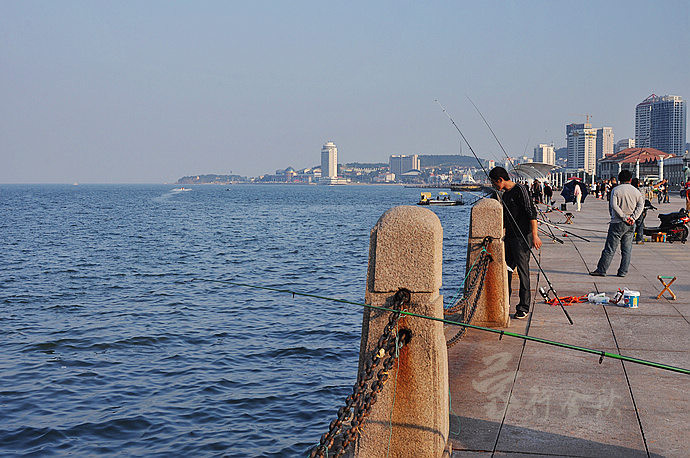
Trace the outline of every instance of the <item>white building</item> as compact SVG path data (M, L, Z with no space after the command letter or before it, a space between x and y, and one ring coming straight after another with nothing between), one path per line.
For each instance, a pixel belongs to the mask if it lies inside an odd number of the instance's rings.
M614 150L614 136L612 127L602 127L597 129L596 146L596 159L597 161L605 157L613 154Z
M397 177L403 176L401 175L412 170L420 170L420 161L419 156L415 154L416 155L391 155L389 159L389 163L390 173L393 173Z
M570 124L566 126L567 142L567 168L573 170L583 170L590 174L594 173L596 166L596 149L597 129L592 128L588 122L584 124Z
M335 184L344 184L348 181L338 177L338 154L336 145L331 141L330 141L323 145L321 152L321 176L319 180L319 184L326 184L330 185Z
M636 147L635 146L635 139L633 138L628 138L620 140L615 144L614 149L614 154L615 154L625 149L632 148Z
M555 165L555 151L553 145L543 144L539 144L538 147L534 148L534 162L540 162Z

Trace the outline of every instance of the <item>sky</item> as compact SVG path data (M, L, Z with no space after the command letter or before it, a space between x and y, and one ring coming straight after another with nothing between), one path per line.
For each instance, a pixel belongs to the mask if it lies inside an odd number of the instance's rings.
M319 165L321 145L332 140L338 146L339 162L387 162L389 154L472 154L434 100L443 103L480 158L501 159L501 149L467 98L475 102L510 155L531 155L539 142L565 146L565 124L584 121L587 113L593 126L613 126L615 140L634 136L634 106L652 93L678 95L690 100L690 3L686 1L426 1L138 1L0 1L0 183L172 183L182 176L209 173L258 176L291 166L297 169Z

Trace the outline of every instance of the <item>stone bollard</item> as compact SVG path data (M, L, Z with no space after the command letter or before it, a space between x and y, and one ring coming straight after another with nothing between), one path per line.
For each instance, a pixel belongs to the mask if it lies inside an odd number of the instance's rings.
M351 452L358 457L435 457L448 456L449 417L447 349L442 322L407 316L399 320L399 328L410 330L411 341L400 350L400 354L362 430L362 434ZM383 214L371 232L366 294L365 299L369 305L390 306L394 295L399 288L406 288L412 292L407 311L443 319L443 299L439 294L442 278L442 228L439 218L431 210L410 206L398 206ZM388 320L391 313L364 308L360 354L360 372L363 368L364 361L370 358Z
M509 311L508 277L505 259L504 245L502 240L503 234L503 211L501 203L494 199L483 198L472 209L470 222L466 273L477 258L482 248L482 243L487 235L493 238L487 248L493 259L489 264L482 293L479 299L472 323L479 326L492 327L506 327L510 324Z

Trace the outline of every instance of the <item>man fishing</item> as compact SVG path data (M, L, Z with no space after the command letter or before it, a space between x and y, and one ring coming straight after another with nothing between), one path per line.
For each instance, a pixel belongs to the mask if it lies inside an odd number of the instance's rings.
M605 276L614 254L620 243L621 249L621 262L616 276L625 277L628 271L632 249L633 234L635 229L635 222L641 215L644 209L644 198L638 189L631 185L632 175L631 170L622 170L618 176L619 185L615 187L611 193L609 204L610 220L606 242L596 269L589 274L593 276Z
M511 180L507 171L502 167L495 167L489 173L489 177L494 188L499 191L503 191L502 199L503 203L503 216L505 231L504 243L507 266L513 270L517 268L520 283L519 290L519 302L516 308L515 319L522 319L528 316L531 299L529 263L530 257L529 237L531 234L531 243L534 248L539 249L542 243L538 235L537 213L528 191L524 185L516 183ZM508 276L509 295L512 293L511 271Z

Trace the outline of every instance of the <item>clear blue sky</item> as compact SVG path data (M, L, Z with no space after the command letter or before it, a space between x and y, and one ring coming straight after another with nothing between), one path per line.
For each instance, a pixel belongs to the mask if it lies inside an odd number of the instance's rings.
M680 95L690 100L690 1L664 1L376 2L270 1L20 1L0 0L0 182L169 182L187 174L216 173L261 174L290 166L300 168L319 164L321 145L330 139L338 145L340 162L385 162L391 153L453 154L459 152L459 137L434 101L437 97L449 110L480 157L499 158L499 148L465 97L470 96L478 105L507 149L518 156L544 141L563 146L566 123L583 121L586 112L595 126L612 126L616 140L634 136L634 106L651 93Z

